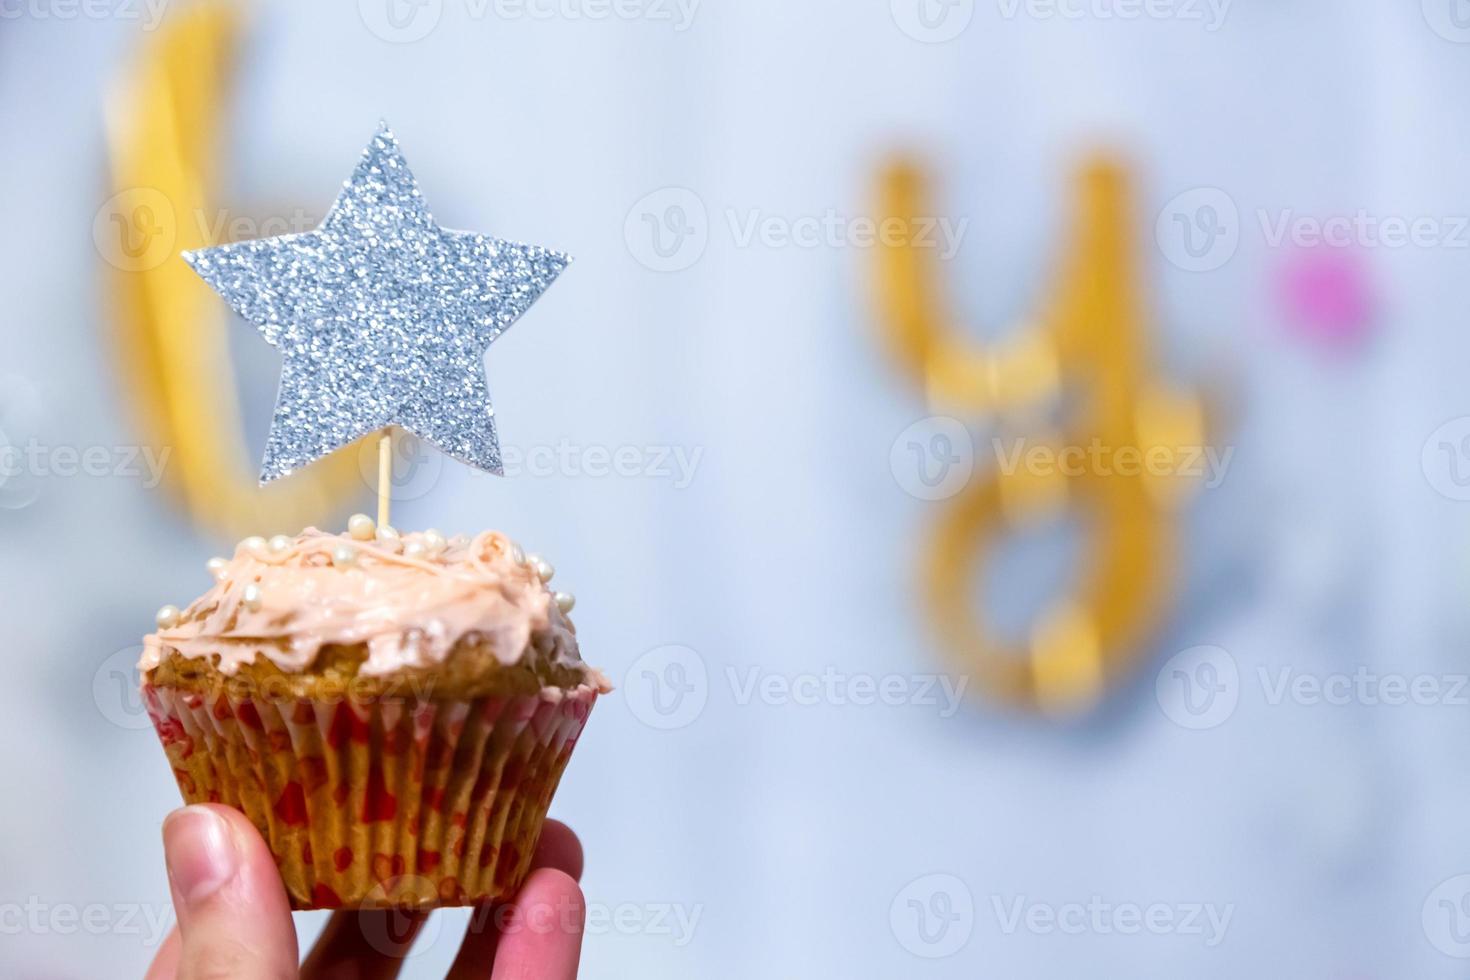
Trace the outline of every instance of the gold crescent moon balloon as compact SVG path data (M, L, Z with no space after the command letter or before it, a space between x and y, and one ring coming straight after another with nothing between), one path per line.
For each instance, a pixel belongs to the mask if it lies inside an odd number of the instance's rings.
M174 13L143 43L136 66L116 89L107 110L114 194L98 214L93 236L112 269L110 294L122 390L134 409L146 442L170 452L164 478L199 527L232 536L301 528L343 509L365 490L357 451L342 453L264 489L256 485L256 462L247 458L228 346L229 319L212 291L182 262L180 251L215 244L206 234L219 223L203 220L214 174L230 65L243 28L237 10L223 3L198 3Z
M998 466L976 473L965 488L944 503L924 546L922 593L947 655L976 687L1009 704L1061 715L1085 712L1137 665L1171 595L1175 573L1176 509L1198 484L1189 461L1203 451L1205 422L1200 398L1172 390L1150 374L1145 317L1131 231L1135 220L1125 171L1101 157L1084 165L1077 180L1075 221L1051 296L1004 344L984 348L954 328L943 301L934 250L916 247L912 236L891 236L879 250L875 282L879 322L894 358L923 392L932 411L977 413L1045 460L1076 459L1074 466ZM1018 646L998 640L973 602L971 587L1001 536L1031 523L1075 517L1085 529L1086 568L1076 593L1053 601ZM916 166L899 162L882 173L879 215L912 224L926 211L924 179ZM1053 429L1035 421L1060 398L1071 407L1068 422Z

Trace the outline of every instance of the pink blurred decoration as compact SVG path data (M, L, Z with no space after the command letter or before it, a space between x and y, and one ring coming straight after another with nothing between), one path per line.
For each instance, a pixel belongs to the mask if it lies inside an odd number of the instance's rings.
M1286 261L1279 274L1278 293L1287 327L1293 334L1327 348L1344 349L1356 345L1366 336L1372 324L1375 303L1364 258L1357 250L1323 246L1296 251Z

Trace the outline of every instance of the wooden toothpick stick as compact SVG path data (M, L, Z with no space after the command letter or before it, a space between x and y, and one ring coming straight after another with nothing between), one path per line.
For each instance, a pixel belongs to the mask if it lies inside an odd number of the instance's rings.
M392 440L391 427L384 429L380 435L378 448L377 507L377 523L379 527L390 526L390 517L392 462Z

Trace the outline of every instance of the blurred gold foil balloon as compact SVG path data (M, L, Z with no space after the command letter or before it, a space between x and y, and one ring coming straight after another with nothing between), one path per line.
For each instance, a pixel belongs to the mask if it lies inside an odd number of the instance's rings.
M110 94L107 114L114 194L98 215L94 230L97 247L112 268L110 296L120 364L120 386L135 412L145 441L170 452L166 481L200 528L232 536L269 530L293 530L346 508L362 490L357 452L339 453L304 472L263 488L256 483L256 462L247 458L228 346L226 309L178 255L183 250L209 245L208 230L228 223L207 220L207 195L216 171L216 148L224 128L223 106L231 58L238 44L242 24L238 12L228 4L204 2L171 13L158 31L146 35L131 72Z
M1136 220L1125 171L1109 159L1088 161L1077 177L1074 221L1050 296L1001 344L985 347L955 328L945 306L934 250L918 247L913 236L891 236L879 251L876 281L878 316L892 355L923 392L931 411L975 415L1025 452L1018 465L978 471L965 488L944 503L923 550L923 594L945 650L974 685L1004 702L1057 715L1075 715L1095 707L1107 690L1135 669L1170 598L1175 573L1176 509L1198 486L1193 461L1204 451L1204 413L1198 396L1168 388L1152 375L1132 229ZM1032 524L1072 518L1085 530L1085 567L1077 593L1056 599L1031 626L1029 640L1016 650L994 637L972 599L971 587L1002 535ZM879 215L913 224L927 213L924 178L917 167L904 161L881 175ZM1054 426L1043 420L1056 405L1066 405L1065 420Z

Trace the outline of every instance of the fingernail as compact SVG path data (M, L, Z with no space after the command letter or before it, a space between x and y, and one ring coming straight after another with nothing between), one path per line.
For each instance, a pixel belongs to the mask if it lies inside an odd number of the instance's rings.
M231 830L225 819L207 807L187 806L172 813L164 820L163 834L168 874L181 899L187 904L194 904L207 898L238 873L239 861Z

